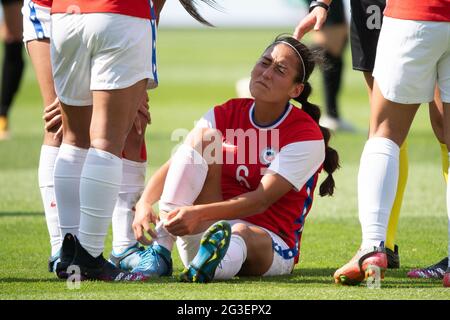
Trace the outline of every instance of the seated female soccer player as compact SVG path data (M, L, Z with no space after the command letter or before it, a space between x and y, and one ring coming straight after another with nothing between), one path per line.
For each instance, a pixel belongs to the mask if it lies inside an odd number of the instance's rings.
M152 276L170 275L172 271L171 250L176 239L181 258L186 268L181 278L186 281L207 282L213 279L229 279L238 274L243 275L265 276L290 274L298 261L301 237L306 217L312 205L314 192L320 171L324 169L329 174L320 187L320 196L332 195L334 188L333 172L338 166L338 153L328 146L329 131L317 125L320 115L318 107L307 101L312 89L308 81L315 65L314 54L304 45L292 37L280 36L262 53L251 74L250 89L254 99L233 99L212 109L202 118L170 160L153 175L136 207L136 213L133 226L136 237L141 243L150 244L143 231L148 232L154 239L153 243L143 252L141 262L133 271ZM151 206L159 200L160 213L158 222ZM291 98L297 100L303 108L294 107L290 102ZM155 231L150 230L150 223L157 223Z

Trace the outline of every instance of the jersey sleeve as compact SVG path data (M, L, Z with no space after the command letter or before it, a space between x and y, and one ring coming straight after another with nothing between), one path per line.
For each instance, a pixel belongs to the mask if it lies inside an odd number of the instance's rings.
M197 121L194 129L212 128L216 128L216 124L215 117L214 108L212 108Z
M321 166L325 158L325 145L323 140L315 140L313 141L307 141L291 143L283 147L272 162L268 169L268 173L271 174L275 173L280 175L291 183L297 191L301 190L305 184L317 171Z

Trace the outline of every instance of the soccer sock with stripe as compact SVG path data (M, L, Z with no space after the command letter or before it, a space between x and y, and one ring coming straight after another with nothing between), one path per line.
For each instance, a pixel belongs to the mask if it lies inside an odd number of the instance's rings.
M132 227L134 216L134 207L144 188L147 162L138 162L122 159L123 163L123 172L122 181L117 200L112 217L113 243L113 251L115 254L119 254L123 252L128 248L136 243L136 241Z
M409 165L408 164L408 158L407 141L405 140L400 149L399 160L399 174L397 188L394 203L391 212L388 225L385 246L393 251L394 251L396 234L398 227L400 213L407 181Z
M399 164L399 148L395 142L386 138L375 137L369 139L366 143L361 157L358 178L358 194L359 216L362 229L362 249L370 248L374 246L380 246L381 242L385 241L388 222L398 184Z
M55 194L59 220L61 237L63 238L68 233L78 236L78 232L80 217L80 199L79 195L80 179L81 174L88 150L80 148L68 144L62 143L55 164L54 178Z
M80 192L80 213L79 240L83 248L93 257L97 257L103 252L105 239L111 222L115 204L116 204L122 180L122 159L106 151L94 148L90 148L81 174L79 194Z
M237 275L246 259L247 255L247 247L245 242L243 238L236 234L232 234L231 237L229 247L224 257L215 271L214 280L225 280L230 279Z
M54 256L59 250L61 246L62 240L60 232L58 213L56 203L54 185L54 176L55 162L60 148L46 145L42 145L41 149L38 172L38 181L44 208L46 222L50 238L51 250L51 255Z

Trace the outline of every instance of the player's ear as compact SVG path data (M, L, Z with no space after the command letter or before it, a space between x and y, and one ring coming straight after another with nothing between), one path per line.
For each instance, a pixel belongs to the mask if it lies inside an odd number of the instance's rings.
M304 84L302 83L295 83L292 88L289 94L289 95L291 98L295 98L299 96L303 92L304 88Z

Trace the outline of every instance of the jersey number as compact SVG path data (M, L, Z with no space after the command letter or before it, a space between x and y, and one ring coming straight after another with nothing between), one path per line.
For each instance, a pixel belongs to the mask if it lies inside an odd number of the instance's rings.
M243 185L249 189L250 189L250 186L246 178L248 178L249 174L249 169L245 165L241 165L237 167L236 172L236 180L242 185Z

